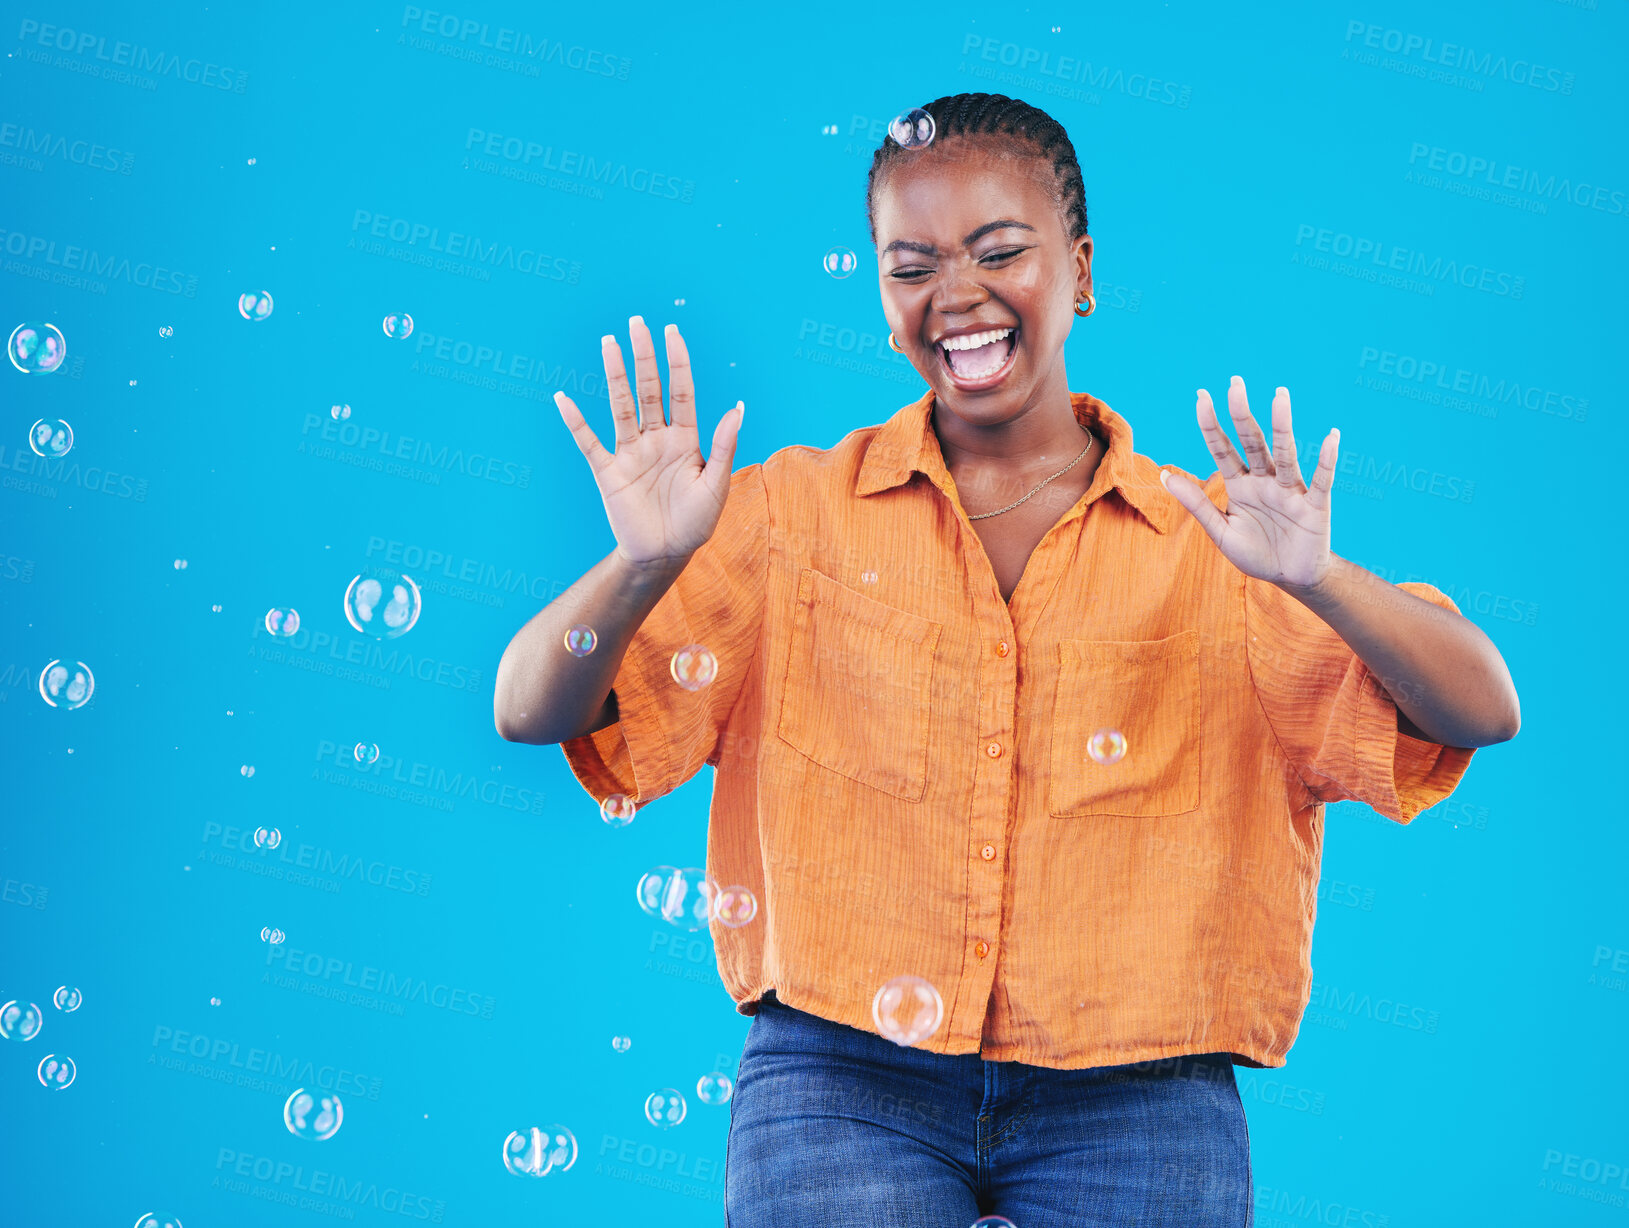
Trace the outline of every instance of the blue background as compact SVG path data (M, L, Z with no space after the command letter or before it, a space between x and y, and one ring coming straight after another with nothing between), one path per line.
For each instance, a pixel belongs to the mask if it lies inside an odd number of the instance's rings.
M67 336L68 361L50 377L0 370L0 705L8 785L0 847L0 994L46 1008L38 1038L0 1043L7 1121L0 1174L15 1221L120 1225L167 1207L187 1225L394 1221L370 1200L333 1214L268 1202L296 1180L233 1176L242 1155L413 1195L403 1218L475 1225L572 1212L718 1224L728 1109L697 1101L695 1079L735 1060L748 1027L717 981L707 936L667 933L633 904L633 882L651 865L702 863L710 770L618 831L604 825L557 750L504 743L492 728L492 671L512 634L613 546L590 473L548 397L565 385L609 442L597 339L634 315L681 325L694 359L704 438L737 397L748 407L736 467L793 443L826 447L921 395L923 382L887 347L863 205L869 157L888 118L947 92L1004 91L1050 110L1069 130L1084 170L1101 305L1069 338L1070 388L1102 397L1134 425L1138 451L1204 474L1214 470L1193 417L1193 389L1290 387L1300 439L1343 430L1333 548L1393 580L1426 579L1449 593L1504 653L1523 700L1519 738L1479 752L1457 794L1404 828L1351 803L1330 808L1313 964L1320 993L1283 1071L1237 1071L1251 1127L1259 1224L1621 1223L1629 1191L1622 1043L1629 1014L1624 811L1590 767L1623 741L1622 666L1585 659L1622 592L1614 483L1627 237L1623 1L1282 6L1270 16L1187 2L1125 12L948 4L897 22L870 5L732 16L658 5L583 11L469 0L449 37L405 7L9 6L0 39L0 324L50 320ZM340 608L347 582L398 550L452 560L426 575L421 622L372 662ZM256 1049L341 1082L345 1125L322 1144L292 1137L280 1117L293 1078L239 1086ZM630 184L582 196L580 173L505 179L473 130L625 165ZM1494 271L1489 291L1426 275L1414 289L1364 280L1334 254L1356 240ZM578 1136L575 1168L534 1182L509 1175L498 1156L508 1131L558 1121ZM466 464L402 474L328 415L349 403L349 425L464 453ZM349 964L426 985L396 1013L325 997ZM1449 167L1474 157L1573 185L1478 198ZM542 275L465 255L443 268L418 227L545 256ZM75 712L45 706L35 679L56 656L91 665L95 699ZM491 65L465 21L572 52ZM65 417L77 442L54 471L27 452L30 423ZM643 1119L644 1096L667 1085L686 1093L689 1117L666 1132ZM1410 374L1425 361L1468 376L1462 405ZM78 1063L73 1086L48 1093L34 1069L52 1051ZM300 847L397 884L296 869ZM273 643L260 622L273 605L300 610L301 635ZM176 68L144 73L102 60L122 41ZM1433 81L1444 42L1494 62ZM226 847L261 824L283 831L277 854ZM1389 1023L1384 1001L1422 1008L1435 1029ZM847 280L821 270L834 244L860 256ZM237 298L271 292L271 318L246 322ZM67 269L69 246L97 251L103 276ZM359 739L384 748L377 773L345 757ZM382 316L412 313L413 337L387 339ZM1060 55L1092 63L1087 81L1055 76ZM84 991L72 1015L49 1005L63 983ZM1530 87L1515 60L1555 70Z

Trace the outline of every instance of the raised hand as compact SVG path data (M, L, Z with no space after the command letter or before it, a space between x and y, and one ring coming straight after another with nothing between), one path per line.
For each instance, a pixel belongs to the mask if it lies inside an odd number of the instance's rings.
M1339 431L1333 428L1323 440L1310 488L1301 478L1292 430L1288 389L1278 388L1272 404L1273 445L1271 452L1261 429L1249 410L1243 380L1234 376L1228 392L1229 411L1248 460L1248 468L1219 423L1208 391L1198 391L1196 410L1200 429L1224 479L1229 511L1221 513L1196 482L1179 473L1162 471L1161 480L1172 495L1193 515L1229 561L1247 575L1291 588L1310 588L1323 579L1330 567L1330 494L1338 455Z
M684 560L709 539L719 520L730 489L733 457L745 406L740 402L715 426L710 455L704 465L700 452L692 378L687 349L674 324L665 328L673 420L665 421L661 385L651 336L641 316L629 319L638 391L637 402L630 389L620 349L614 335L602 337L602 353L615 432L615 453L604 448L576 405L561 391L554 395L562 416L593 472L619 552L631 563L643 565Z

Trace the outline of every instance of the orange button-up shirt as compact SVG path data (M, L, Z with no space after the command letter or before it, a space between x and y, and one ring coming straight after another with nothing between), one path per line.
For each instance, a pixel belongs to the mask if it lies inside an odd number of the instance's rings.
M1097 398L1073 393L1076 418L1109 442L1090 488L1040 540L1008 604L965 512L931 426L932 391L879 425L854 430L828 450L792 445L736 472L719 524L636 634L615 678L618 723L561 744L573 773L596 802L621 792L643 808L711 765L715 768L705 868L720 887L747 886L760 902L756 918L737 929L711 923L720 975L740 1014L753 1015L766 989L791 1006L869 1032L876 990L903 973L927 978L943 997L943 1023L919 1049L1071 1069L1222 1050L1246 1066L1282 1067L1308 1000L1325 803L1357 798L1403 824L1453 791L1473 754L1400 734L1395 703L1329 625L1273 584L1244 576L1159 482L1156 462L1133 451L1131 426ZM717 679L695 692L676 685L669 668L674 651L699 642L717 657ZM1087 753L1098 730L1124 735L1123 758ZM1457 605L1430 584L1398 585L1456 613ZM1225 512L1226 490L1218 473L1201 485Z

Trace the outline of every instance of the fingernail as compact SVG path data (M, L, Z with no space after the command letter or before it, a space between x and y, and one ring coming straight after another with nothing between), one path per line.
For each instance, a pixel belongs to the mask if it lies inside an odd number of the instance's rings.
M614 335L610 334L602 335L602 344L609 343L615 343L616 339Z
M1276 395L1288 397L1288 392L1287 387L1281 386L1276 389Z
M1230 386L1235 386L1243 384L1242 377L1235 375L1231 377Z
M553 395L554 402L558 405L563 402L564 395L563 391L557 391Z
M635 315L629 318L630 325L637 324L644 324L643 320L641 316Z
M677 333L677 328L676 324L670 323L665 326L664 331L667 333Z
M1160 470L1160 480L1162 487L1166 487L1168 490L1168 473L1164 470Z

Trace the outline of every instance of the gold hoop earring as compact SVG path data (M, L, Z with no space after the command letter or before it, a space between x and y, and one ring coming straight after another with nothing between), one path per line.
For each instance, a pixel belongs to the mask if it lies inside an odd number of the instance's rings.
M890 346L895 352L904 353L904 350L900 347L895 339L894 334L890 331L888 338Z
M1095 300L1092 295L1088 293L1085 297L1088 305L1086 311L1081 311L1078 302L1075 306L1075 315L1082 317L1090 316L1095 310Z

